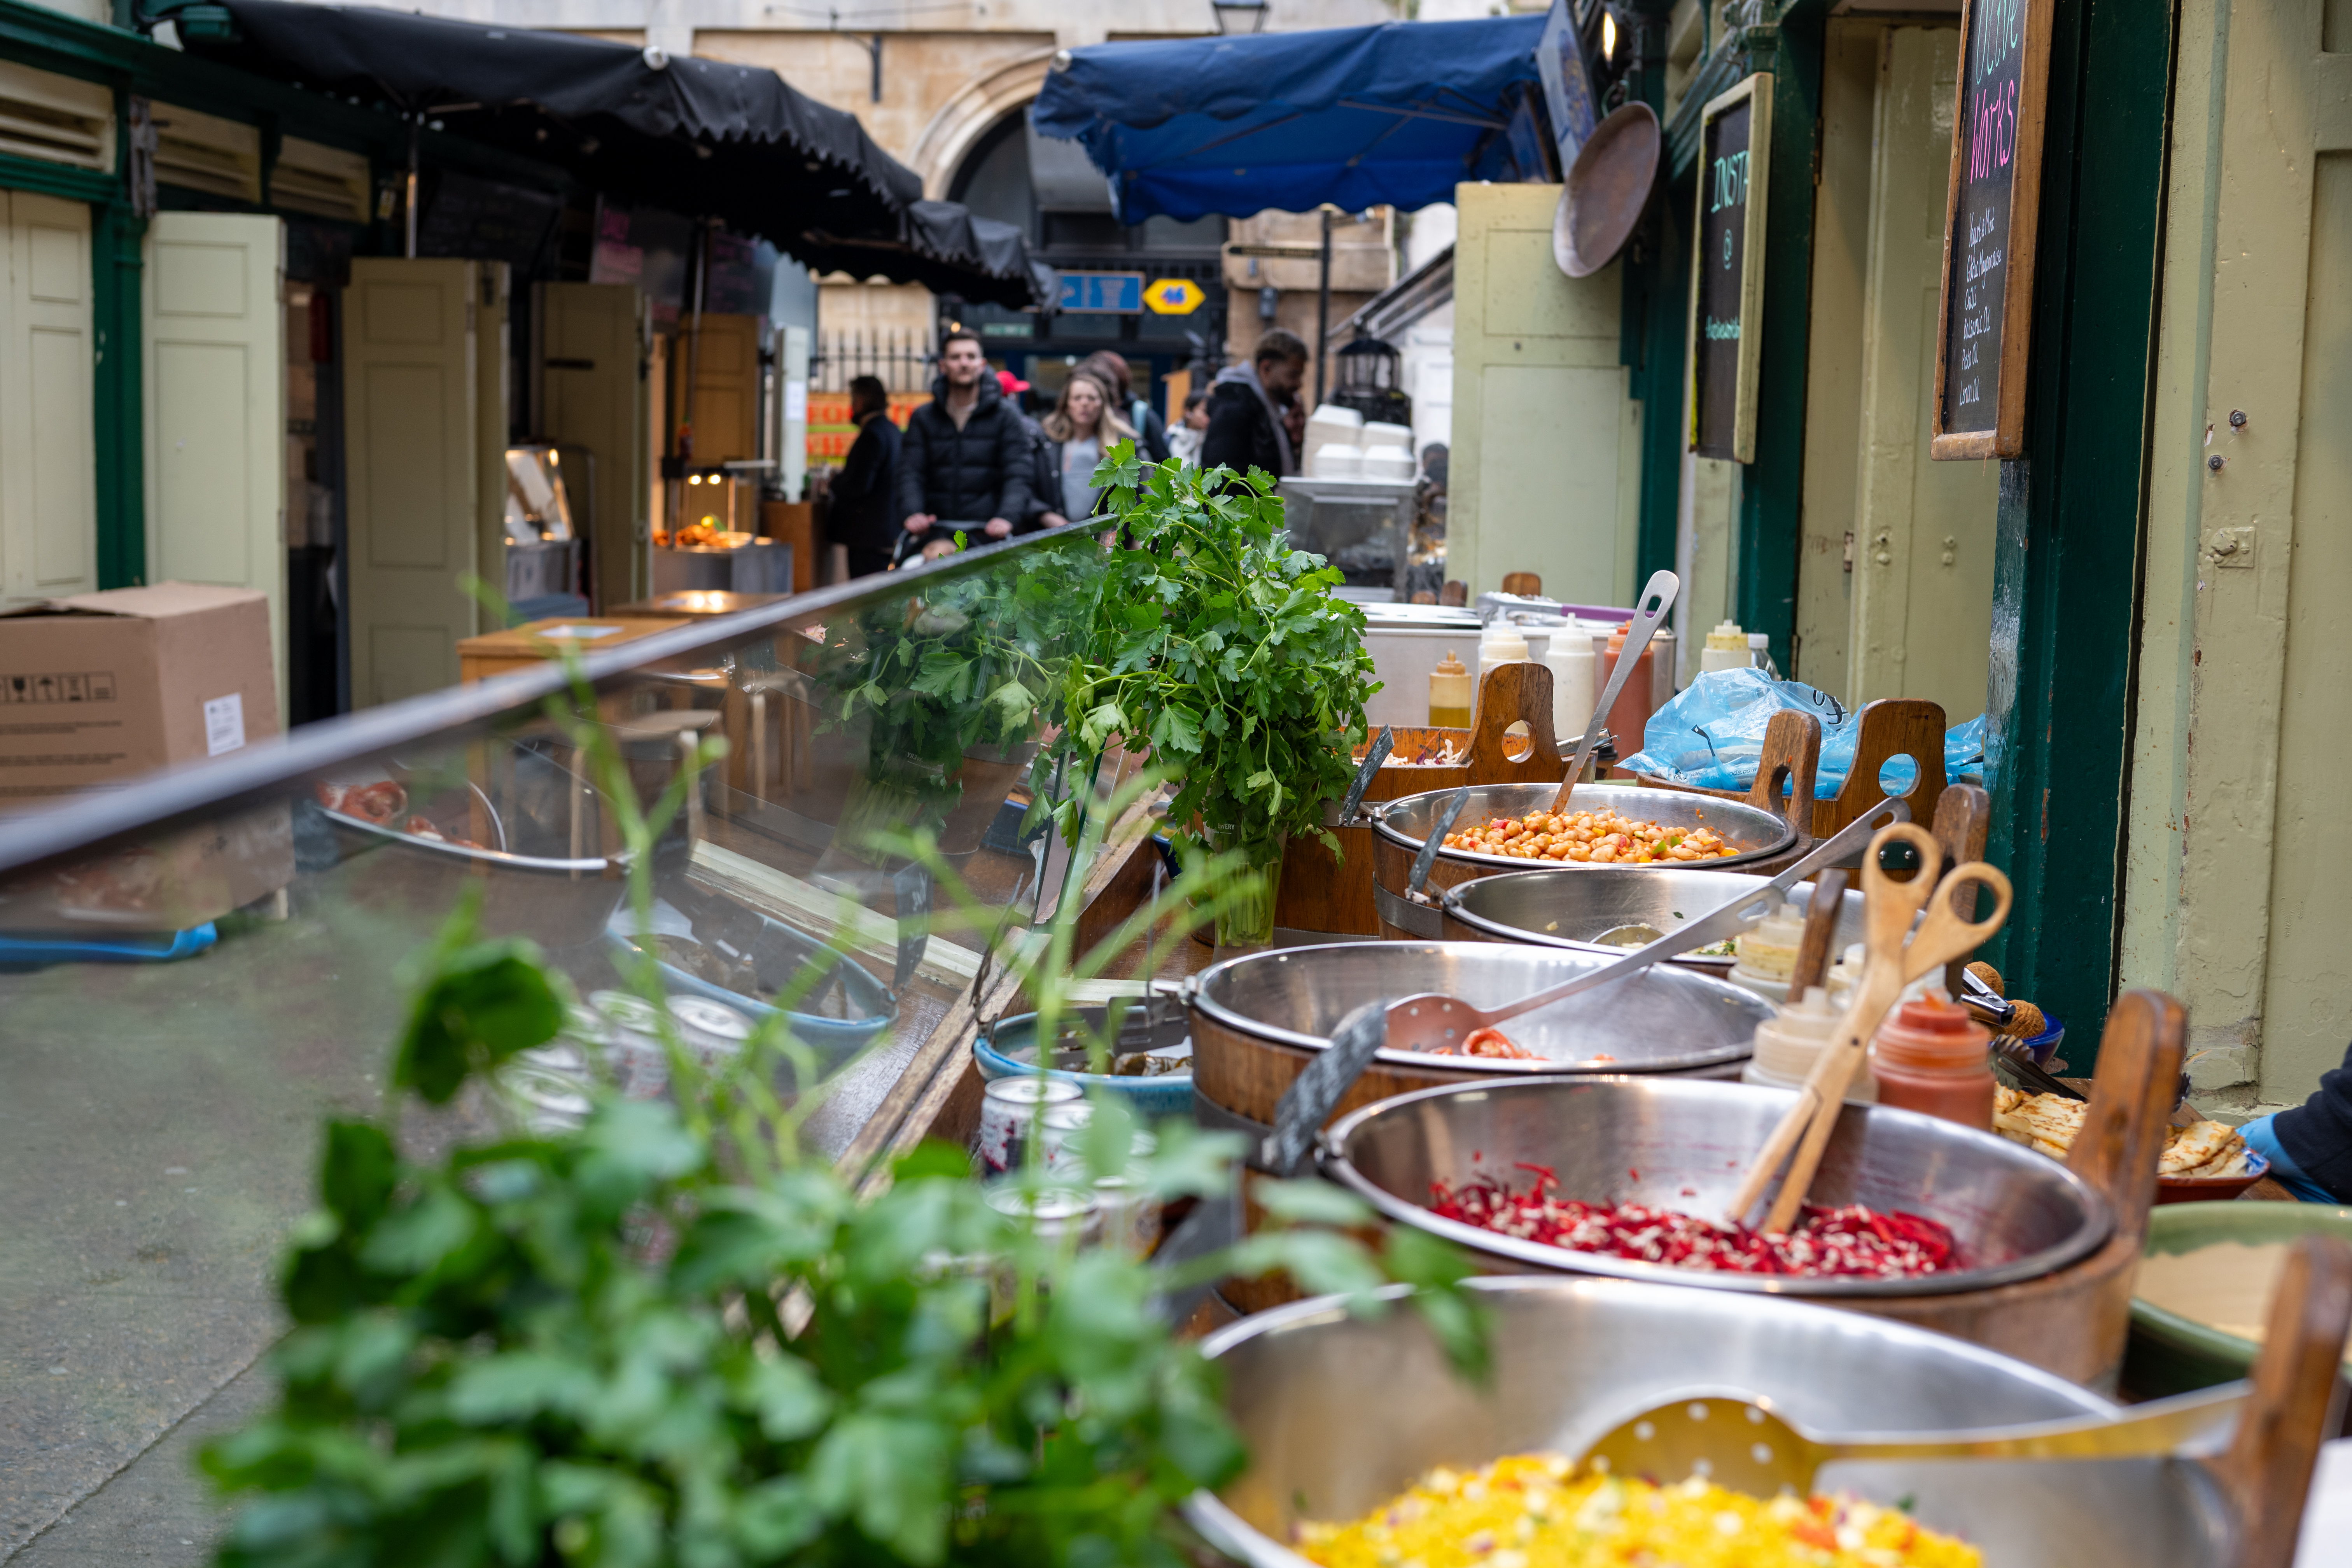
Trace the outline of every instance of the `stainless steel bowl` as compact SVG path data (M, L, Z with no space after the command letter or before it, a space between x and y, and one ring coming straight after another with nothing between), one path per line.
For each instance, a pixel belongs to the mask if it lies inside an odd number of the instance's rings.
M1789 1419L1823 1432L1921 1432L2116 1413L2110 1402L2041 1370L1939 1333L1804 1304L1613 1281L1522 1279L1472 1280L1492 1315L1493 1376L1483 1388L1458 1379L1416 1315L1395 1305L1380 1317L1351 1316L1335 1298L1307 1301L1248 1318L1202 1342L1224 1373L1227 1407L1251 1453L1248 1469L1217 1493L1195 1493L1186 1516L1226 1556L1255 1568L1307 1568L1285 1544L1300 1521L1350 1521L1396 1495L1436 1466L1475 1467L1516 1452L1578 1453L1618 1421L1687 1392L1733 1390L1766 1394ZM1844 1463L1823 1468L1818 1486L1891 1504L1911 1497L1919 1523L1973 1541L1994 1568L2218 1568L2232 1559L2232 1510L2203 1467L2183 1459L2084 1462Z
M1594 955L1517 944L1350 942L1264 952L1225 961L1201 973L1190 1004L1213 1026L1277 1044L1320 1051L1342 1018L1364 1002L1428 992L1443 992L1483 1008L1517 999L1610 961ZM1698 973L1655 967L1512 1020L1505 1031L1513 1041L1547 1059L1524 1063L1382 1050L1379 1060L1410 1066L1553 1074L1567 1070L1608 1073L1688 1071L1741 1060L1750 1055L1755 1026L1773 1015L1772 1005L1742 988Z
M1526 942L1590 952L1623 954L1626 946L1599 944L1591 939L1627 925L1644 925L1667 934L1687 921L1702 918L1738 897L1768 887L1768 877L1657 867L1627 868L1624 875L1595 878L1576 867L1524 870L1472 879L1446 889L1440 900L1444 915L1458 930L1448 932L1472 940ZM1864 899L1857 890L1844 894L1832 954L1864 938ZM1671 961L1687 966L1728 969L1731 958L1686 952ZM1812 885L1800 884L1788 894L1799 912L1810 911Z
M1562 1195L1588 1202L1632 1203L1708 1215L1725 1212L1754 1156L1796 1096L1795 1091L1702 1080L1552 1077L1478 1081L1401 1095L1343 1117L1324 1133L1324 1173L1369 1201L1391 1220L1446 1237L1501 1271L1564 1271L1661 1281L1730 1292L1847 1299L1976 1290L2042 1276L2089 1254L2110 1234L2113 1215L2099 1194L2063 1164L1999 1137L1910 1111L1848 1105L1842 1111L1811 1191L1814 1202L1918 1213L1952 1229L1964 1268L1906 1279L1810 1279L1684 1269L1542 1246L1443 1218L1423 1205L1435 1182L1457 1186L1483 1174L1524 1180L1523 1163L1552 1170Z
M1570 799L1570 811L1609 808L1636 821L1654 821L1669 827L1710 828L1738 850L1733 856L1701 863L1706 870L1729 869L1780 853L1795 843L1796 830L1782 817L1746 803L1675 791L1612 784L1580 784ZM1430 825L1455 791L1439 790L1403 797L1372 808L1372 829L1379 839L1412 854L1419 853ZM1515 817L1549 806L1559 787L1554 784L1473 786L1454 830L1497 817ZM1477 867L1478 871L1529 869L1530 861L1507 857L1441 848L1438 858L1459 867ZM1563 868L1576 874L1640 871L1643 867L1570 862Z

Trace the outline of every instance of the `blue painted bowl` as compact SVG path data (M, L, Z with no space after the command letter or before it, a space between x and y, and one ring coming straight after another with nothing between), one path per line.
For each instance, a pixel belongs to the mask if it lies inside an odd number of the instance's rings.
M898 1007L886 984L860 964L845 957L839 959L842 984L853 1017L842 1018L793 1012L787 1014L794 1037L816 1053L827 1073L855 1055L872 1037L894 1022ZM704 980L668 962L656 960L665 984L672 993L696 995L720 1002L759 1019L780 1011L772 1005ZM824 945L800 931L762 916L768 936L801 962L813 962L826 954ZM607 939L623 963L635 962L641 951L634 935L625 930L608 928Z
M1147 1121L1192 1116L1193 1109L1193 1077L1191 1071L1147 1077L1132 1077L1047 1068L1048 1078L1072 1083L1091 1093L1105 1092L1123 1097L1132 1110ZM1036 1076L1037 1067L1030 1048L1034 1043L1035 1014L1010 1016L976 1037L973 1047L976 1063L984 1079ZM1181 1015L1163 1028L1169 1046L1186 1036L1187 1027ZM1083 1010L1097 1022L1103 1013L1100 1007Z

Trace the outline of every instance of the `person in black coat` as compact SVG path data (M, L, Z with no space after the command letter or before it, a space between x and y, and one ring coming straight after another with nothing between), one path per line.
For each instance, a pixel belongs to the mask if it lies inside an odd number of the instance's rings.
M831 502L829 538L845 548L851 575L861 576L887 571L899 528L893 498L901 444L901 431L887 416L888 395L879 378L862 374L849 384L851 421L860 429L828 491Z
M2246 1122L2239 1130L2250 1149L2270 1161L2269 1175L2301 1201L2334 1205L2352 1204L2352 1047L2347 1048L2343 1065L2321 1074L2317 1089L2301 1105Z
M990 374L977 335L958 330L948 334L940 347L941 374L933 382L933 402L916 409L905 434L897 471L897 510L904 531L920 537L939 522L981 525L988 540L1005 539L1031 509L1032 444L1017 410L1003 395L997 377Z
M1284 423L1282 407L1296 396L1304 381L1308 355L1304 342L1289 331L1276 327L1260 338L1248 364L1226 366L1213 380L1209 405L1209 426L1202 442L1199 464L1206 470L1223 466L1244 475L1254 467L1277 478L1298 471L1290 433Z

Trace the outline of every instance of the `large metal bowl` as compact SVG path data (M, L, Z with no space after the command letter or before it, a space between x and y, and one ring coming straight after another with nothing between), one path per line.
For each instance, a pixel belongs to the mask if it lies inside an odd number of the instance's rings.
M1781 817L1747 803L1676 791L1610 784L1580 784L1571 798L1570 810L1612 809L1635 821L1653 821L1670 827L1711 828L1737 851L1730 857L1690 864L1703 873L1733 870L1776 857L1797 844L1797 830ZM1404 897L1413 859L1421 851L1431 826L1457 791L1439 790L1409 795L1370 808L1374 846L1375 905L1383 925L1397 935L1434 937L1442 933L1436 909L1412 903ZM1454 831L1498 817L1517 817L1549 805L1559 788L1555 784L1472 785ZM1556 863L1440 847L1428 875L1429 887L1439 889L1498 872L1552 868ZM1658 867L1569 862L1556 864L1570 875L1637 876Z
M1570 812L1608 808L1635 821L1653 821L1669 828L1710 828L1738 851L1731 857L1697 863L1706 869L1728 869L1776 855L1795 843L1796 830L1781 816L1743 802L1684 792L1614 784L1580 784L1570 802ZM1371 809L1376 837L1412 855L1421 851L1429 826L1456 791L1438 790L1399 798ZM1559 790L1556 784L1474 785L1454 830L1497 817L1516 817L1548 807ZM1528 869L1531 862L1509 857L1441 848L1439 860L1491 871ZM1642 867L1570 861L1564 868L1578 873L1638 871Z
M1552 1170L1562 1195L1588 1202L1633 1203L1702 1215L1724 1214L1756 1153L1796 1097L1796 1091L1702 1080L1555 1077L1474 1081L1401 1095L1345 1116L1324 1133L1323 1173L1372 1204L1390 1220L1446 1237L1500 1272L1562 1271L1653 1280L1731 1292L1839 1298L1943 1294L1984 1289L2044 1276L2092 1252L2112 1230L2112 1214L2101 1194L2061 1163L1994 1135L1910 1111L1850 1105L1843 1109L1810 1193L1813 1202L1918 1213L1952 1229L1964 1268L1915 1279L1789 1278L1685 1269L1545 1246L1443 1218L1423 1205L1436 1182L1457 1186L1481 1175L1525 1180L1524 1165Z
M1625 874L1595 878L1579 867L1525 870L1475 879L1447 889L1439 901L1451 939L1520 942L1622 956L1626 946L1600 944L1591 939L1627 925L1645 925L1668 935L1684 922L1704 917L1740 896L1762 890L1769 878L1659 867L1628 868ZM1864 939L1864 899L1857 890L1844 894L1832 952ZM1685 952L1670 961L1685 966L1727 970L1734 962L1728 957ZM1801 882L1787 895L1800 914L1810 911L1812 885Z
M1225 961L1202 973L1188 994L1196 1017L1196 1050L1204 1048L1202 1024L1258 1041L1319 1052L1344 1016L1364 1002L1428 992L1449 994L1481 1008L1513 1001L1610 961L1595 955L1515 944L1349 942L1264 952ZM1771 1005L1750 992L1699 973L1655 967L1511 1020L1505 1030L1514 1042L1547 1058L1533 1062L1496 1061L1383 1049L1377 1059L1404 1066L1490 1072L1559 1073L1568 1069L1607 1074L1687 1071L1722 1066L1749 1057L1756 1026L1773 1016Z
M1790 1419L1822 1432L1925 1432L2116 1413L2114 1405L2051 1373L1939 1333L1802 1304L1614 1281L1520 1279L1472 1280L1491 1312L1494 1373L1482 1387L1458 1379L1417 1316L1396 1305L1379 1317L1353 1317L1333 1298L1307 1301L1251 1317L1206 1339L1202 1349L1223 1369L1227 1407L1251 1453L1248 1469L1217 1493L1196 1493L1184 1510L1193 1525L1228 1557L1257 1568L1307 1568L1285 1544L1300 1521L1350 1521L1400 1493L1435 1466L1475 1467L1516 1452L1578 1453L1621 1419L1688 1392L1730 1390L1764 1394ZM1994 1568L2217 1568L2231 1561L2236 1532L2231 1510L2208 1472L2191 1460L1843 1463L1823 1468L1817 1486L1892 1504L1909 1497L1922 1525L1970 1539Z

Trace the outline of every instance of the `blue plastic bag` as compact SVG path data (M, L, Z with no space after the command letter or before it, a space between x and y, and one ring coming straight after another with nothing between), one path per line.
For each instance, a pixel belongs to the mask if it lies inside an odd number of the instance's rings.
M1858 742L1859 716L1829 695L1801 682L1774 680L1758 668L1705 673L1650 717L1645 727L1643 750L1618 764L1621 768L1673 782L1710 788L1744 791L1754 785L1766 731L1776 713L1790 709L1812 714L1822 724L1822 747L1815 787L1816 798L1831 798L1840 791L1853 762ZM1944 742L1947 778L1956 779L1982 771L1982 716L1951 728ZM1890 764L1881 785L1895 794L1906 793L1916 779L1916 765L1901 759Z

